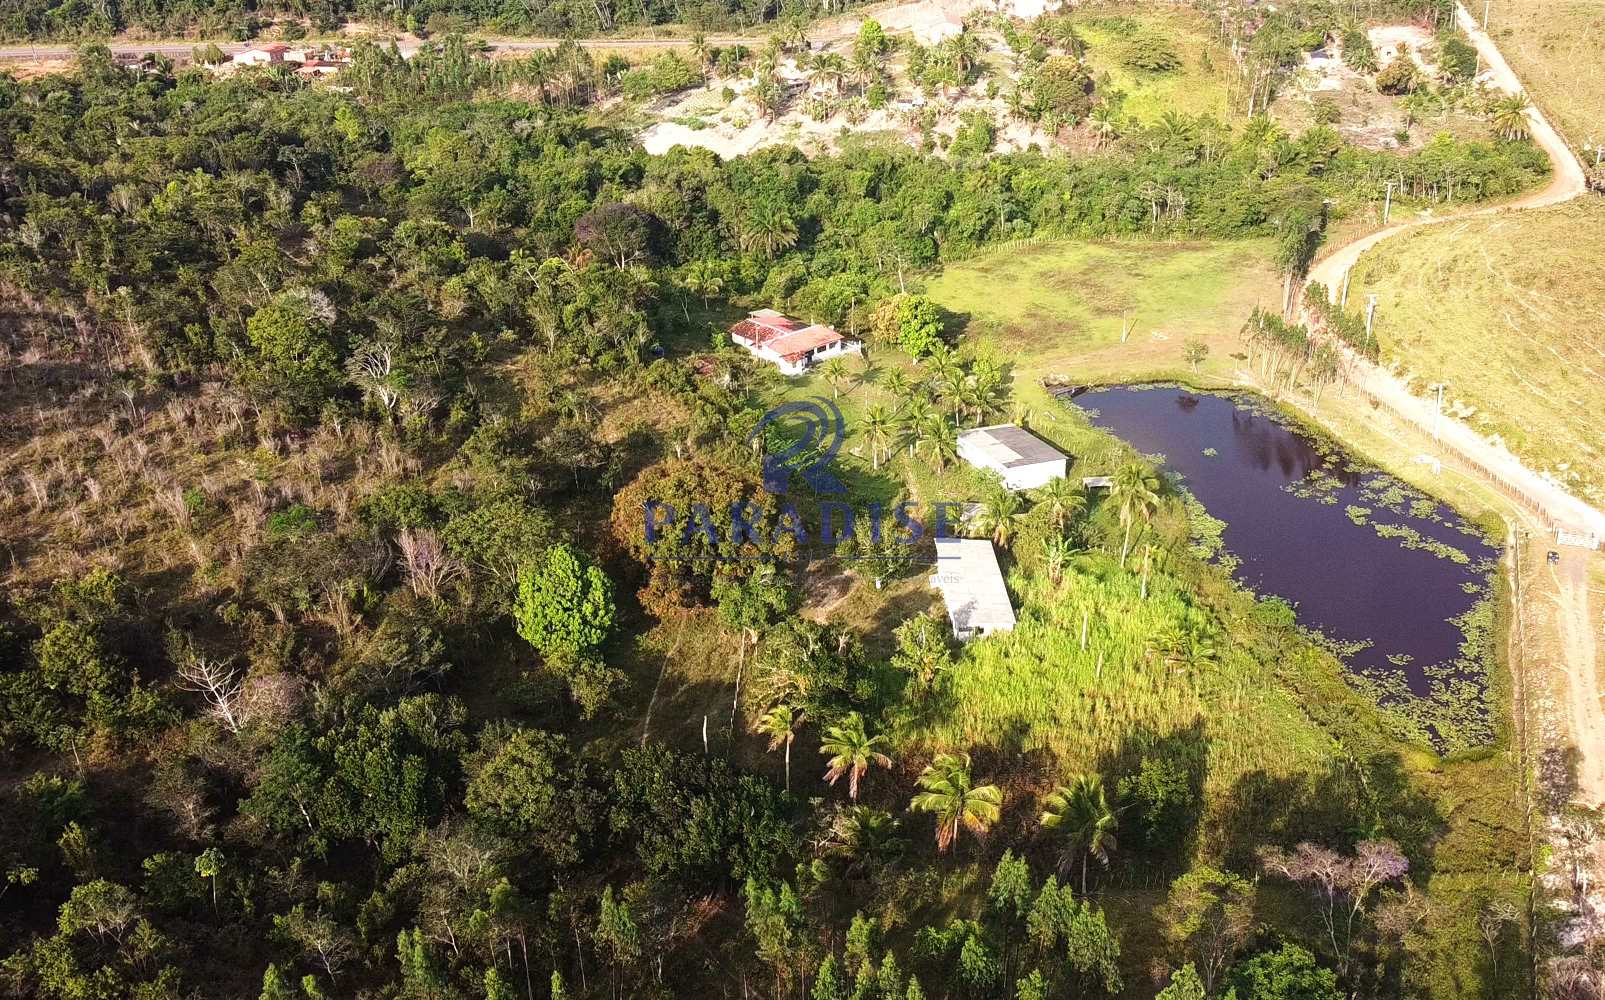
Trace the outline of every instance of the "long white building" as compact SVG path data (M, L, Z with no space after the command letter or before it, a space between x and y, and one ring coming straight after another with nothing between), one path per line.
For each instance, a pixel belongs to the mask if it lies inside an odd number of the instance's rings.
M1021 428L1011 424L1002 424L966 431L958 436L957 449L960 456L972 466L997 472L1010 490L1026 490L1041 487L1049 481L1066 475L1068 456Z
M985 539L953 538L936 538L935 543L937 555L936 570L929 582L942 593L954 636L960 640L1012 630L1017 622L992 542Z

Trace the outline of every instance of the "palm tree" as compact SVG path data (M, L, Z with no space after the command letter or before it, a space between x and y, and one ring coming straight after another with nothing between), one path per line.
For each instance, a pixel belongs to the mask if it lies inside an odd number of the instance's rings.
M914 455L918 446L926 434L932 414L931 407L927 401L919 397L910 398L898 414L897 420L903 441L907 442L910 458Z
M1000 547L1007 547L1015 526L1024 517L1023 502L1019 495L1001 485L997 485L982 498L980 510L974 520L973 529L978 536L990 536L993 542Z
M826 728L820 744L820 753L828 757L825 778L832 785L845 774L849 779L849 798L856 801L861 778L866 774L872 765L891 766L891 758L879 749L888 742L884 735L868 736L862 715L855 711L845 716L839 724Z
M876 404L867 409L863 420L864 432L871 448L872 468L878 469L878 463L881 452L885 451L890 459L890 446L893 427L892 417L884 405Z
M812 82L830 86L834 92L839 94L849 71L845 58L837 53L826 52L819 55L814 60L809 74Z
M1110 494L1119 503L1119 517L1125 531L1120 563L1123 568L1129 551L1133 524L1140 519L1146 522L1152 515L1157 506L1159 485L1157 478L1146 465L1139 462L1130 462L1118 469L1112 478Z
M1063 532L1066 522L1081 514L1086 505L1086 495L1067 477L1060 476L1053 479L1035 491L1034 499L1038 509L1043 511L1058 531Z
M964 828L982 837L1000 817L1003 793L996 785L973 785L970 772L971 760L968 754L939 754L919 777L918 784L922 791L914 796L910 804L911 811L932 813L937 817L936 838L939 851L946 852Z
M1067 869L1079 853L1081 864L1081 892L1086 893L1088 858L1094 858L1107 867L1110 852L1117 848L1115 835L1117 816L1109 805L1101 779L1097 775L1083 774L1074 778L1068 786L1059 786L1044 799L1039 822L1043 829L1067 839L1067 847L1060 868Z
M1119 136L1120 124L1119 114L1110 105L1104 104L1093 109L1088 116L1088 123L1096 139L1097 145L1102 146Z
M685 268L682 280L687 290L699 296L704 301L704 309L708 308L710 298L720 293L724 288L723 270L717 262L707 259L700 259L690 262Z
M1045 567L1051 581L1056 585L1060 583L1071 558L1077 550L1063 535L1054 535L1047 539L1043 551Z
M845 381L849 375L846 364L841 357L834 357L825 362L821 367L820 374L832 386L833 398L839 399L841 383Z
M796 224L786 207L768 199L751 206L739 227L738 240L744 251L762 250L767 258L773 259L777 251L788 249L796 243L798 232Z
M966 383L965 375L962 366L949 352L932 353L929 360L932 381L942 395L956 403Z
M713 58L713 49L709 42L705 33L699 30L693 33L690 40L690 48L701 73L705 79Z
M1508 141L1527 139L1531 133L1528 111L1531 107L1531 101L1523 94L1516 94L1497 99L1489 104L1489 114L1492 126L1497 134Z
M943 416L933 413L926 427L926 435L923 442L929 449L939 471L945 469L947 462L957 459L957 429Z
M966 27L961 27L961 31L946 42L948 54L961 80L967 79L970 72L977 64L984 47L976 34L972 34Z
M907 843L899 834L900 821L887 811L861 805L853 805L840 810L834 818L825 845L826 853L844 859L846 874L888 863L901 854Z
M882 58L876 51L855 45L851 61L852 73L860 88L860 96L864 96L871 82L879 79L882 73Z
M791 748L797 732L805 718L805 711L784 704L773 707L754 724L754 733L769 736L769 748L772 752L783 745L785 752L785 789L789 791L790 758Z
M912 382L908 375L901 369L893 368L881 381L881 385L900 405L904 402L912 387Z

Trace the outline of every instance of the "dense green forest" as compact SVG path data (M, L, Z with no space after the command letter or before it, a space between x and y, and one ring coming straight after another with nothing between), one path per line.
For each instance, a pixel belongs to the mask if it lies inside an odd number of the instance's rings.
M501 0L413 0L404 4L370 0L317 0L311 3L196 0L9 0L0 7L0 39L90 39L127 31L148 35L246 39L280 19L325 32L352 21L379 28L443 31L470 28L500 33L552 36L591 35L664 24L679 24L708 29L748 29L775 21L812 19L856 6L854 2L812 4L796 0L558 0L536 3ZM1421 18L1444 24L1452 15L1452 0L1306 0L1300 5L1316 18ZM1245 0L1203 0L1199 5L1228 19L1258 20L1259 12Z
M844 572L907 596L925 569L870 571L873 550L808 566L778 543L727 562L687 541L666 560L639 535L644 499L765 503L749 433L784 387L728 347L723 326L746 307L773 306L868 333L876 354L922 358L899 411L897 447L945 468L956 426L1008 411L1008 362L948 341L930 301L905 290L919 273L998 241L1025 237L1268 238L1283 271L1303 274L1331 221L1405 176L1423 201L1494 199L1535 185L1547 164L1526 142L1438 140L1402 154L1357 150L1324 125L1293 136L1264 115L1236 124L1169 114L1081 156L956 149L945 160L871 142L816 160L785 149L727 161L684 148L654 158L585 107L611 80L572 45L541 65L475 62L459 37L410 61L365 45L335 90L272 72L232 78L118 68L104 49L84 49L74 75L0 81L0 502L9 565L0 604L0 988L20 997L732 997L891 998L1515 996L1531 990L1530 851L1502 725L1441 757L1345 682L1336 657L1296 626L1291 607L1238 590L1197 546L1197 513L1130 449L1085 425L1054 432L1086 468L1119 468L1110 496L1046 490L1025 502L978 482L985 532L1008 551L1024 619L1015 640L953 646L943 618L888 600L870 623L820 611L809 581ZM857 498L892 500L907 493L874 453L840 458ZM701 678L665 691L664 676L688 662ZM1060 687L1007 686L1052 672Z

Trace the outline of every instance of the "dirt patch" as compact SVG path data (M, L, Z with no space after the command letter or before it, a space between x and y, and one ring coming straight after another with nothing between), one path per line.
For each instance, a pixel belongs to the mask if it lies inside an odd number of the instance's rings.
M823 622L828 620L833 609L850 594L857 581L851 573L840 569L810 575L802 589L802 614L813 620Z

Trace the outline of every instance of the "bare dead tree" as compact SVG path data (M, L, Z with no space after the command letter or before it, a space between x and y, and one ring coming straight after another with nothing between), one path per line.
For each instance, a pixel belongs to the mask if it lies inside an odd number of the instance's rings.
M447 551L434 531L427 529L409 529L400 533L396 540L410 584L415 595L435 599L444 585L466 573L464 565Z
M179 666L180 687L203 695L210 707L209 714L220 722L228 731L237 735L245 722L241 701L243 687L236 669L221 661L216 661L200 656L194 656Z

